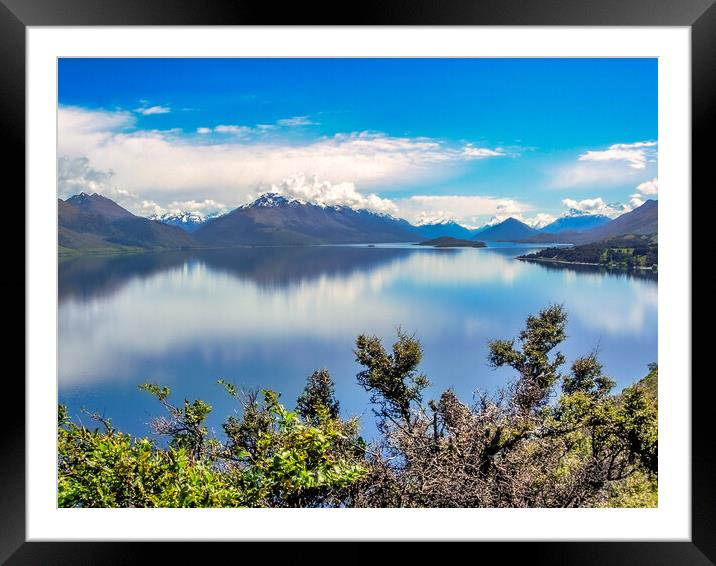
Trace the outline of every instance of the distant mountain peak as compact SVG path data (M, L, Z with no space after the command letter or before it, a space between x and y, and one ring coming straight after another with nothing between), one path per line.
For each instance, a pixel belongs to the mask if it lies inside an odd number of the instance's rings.
M240 206L224 216L203 224L196 232L196 237L203 245L290 245L336 243L413 242L423 239L407 221L395 218L390 215L365 209L355 209L349 206L338 206L321 203L308 202L273 192L268 192L257 197L253 202Z
M279 207L294 204L306 204L306 203L298 199L287 197L275 192L268 192L263 194L262 194L249 204L244 206L249 208L266 207Z
M459 224L451 219L446 217L426 217L422 218L415 222L415 226L428 226L451 225Z
M450 237L460 239L470 239L474 234L474 230L468 228L449 218L441 217L434 217L432 218L422 218L416 225L417 232L427 239L433 239L443 237Z
M190 223L195 222L200 223L205 221L208 217L194 211L174 211L170 212L166 212L162 214L153 214L148 219L163 222L173 221L185 223Z
M115 202L99 193L91 193L81 192L78 194L70 197L66 199L66 203L67 202L74 205L80 205L84 203L99 202L116 204Z
M479 238L480 240L491 241L508 241L515 242L539 233L539 232L523 222L513 217L509 217L501 222L484 227L477 231L475 239Z
M66 199L66 202L73 204L78 204L97 197L102 197L97 193L90 194L83 192L81 192L78 194L70 197Z
M207 221L220 216L224 213L219 211L204 214L194 211L177 210L159 214L153 214L148 218L151 220L178 227L189 233L196 231L202 225Z
M613 219L587 229L583 226L576 227L582 230L576 229L574 225L563 231L546 229L536 236L525 240L534 243L561 243L582 244L604 240L608 238L629 235L653 235L658 234L658 200L649 199L640 206ZM555 222L552 226L561 220L576 220L575 218L569 219L563 218ZM594 216L590 218L599 218L604 219L605 217Z
M188 248L194 244L187 234L178 229L134 215L110 199L99 194L81 193L58 203L58 242L63 248L76 249L110 250L131 248L158 249L167 249Z
M109 218L126 218L133 217L133 214L110 199L98 193L89 194L82 192L66 199L65 202L75 208L88 212Z
M493 227L505 225L507 226L514 225L520 225L524 224L526 226L528 225L514 217L510 217L501 220L497 217L492 217L489 221L477 230L480 231L488 229Z
M588 216L593 214L592 212L588 211L580 210L575 208L571 208L561 216L566 217L575 217Z

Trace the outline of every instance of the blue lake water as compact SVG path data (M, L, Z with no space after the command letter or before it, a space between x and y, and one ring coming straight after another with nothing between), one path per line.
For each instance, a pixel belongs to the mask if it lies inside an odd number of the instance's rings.
M452 386L464 400L471 400L474 390L494 392L514 375L508 369L492 370L486 364L488 340L515 337L527 316L552 303L564 303L568 313L567 339L561 349L569 361L596 348L607 372L621 388L646 375L648 363L657 361L657 280L655 275L560 267L514 260L525 248L507 245L480 249L435 249L404 245L244 248L188 253L139 254L110 258L89 257L63 261L59 265L59 401L68 405L72 416L81 417L80 408L105 413L121 431L147 435L149 418L162 413L156 401L136 388L142 382L152 381L172 387L174 400L201 398L215 406L210 425L219 433L222 420L237 408L216 382L219 377L245 388L272 388L282 393L281 399L291 407L312 370L326 367L334 377L343 415L360 415L368 437L374 429L367 395L356 383L357 364L351 351L358 333L378 334L390 347L398 325L420 339L425 352L421 368L433 384L428 393L433 398Z

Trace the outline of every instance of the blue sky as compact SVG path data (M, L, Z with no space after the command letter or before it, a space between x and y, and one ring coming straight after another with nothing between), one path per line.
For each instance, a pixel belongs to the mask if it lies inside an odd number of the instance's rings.
M615 215L657 195L657 59L60 59L59 64L59 119L60 197L84 190L102 192L141 215L183 208L205 212L232 208L269 189L307 200L372 208L417 221L445 216L473 226L511 216L539 224L573 209Z

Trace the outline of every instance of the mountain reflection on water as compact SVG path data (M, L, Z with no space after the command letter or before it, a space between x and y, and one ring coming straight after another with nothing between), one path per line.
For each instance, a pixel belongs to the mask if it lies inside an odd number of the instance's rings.
M78 258L59 262L59 397L76 414L82 406L110 415L120 429L145 435L147 419L159 410L152 400L137 391L137 384L150 380L171 386L178 398L203 398L215 405L213 427L236 408L215 383L220 377L246 388L270 387L283 393L282 398L290 406L312 370L326 366L336 380L336 391L345 414L364 414L364 426L371 431L367 396L356 384L355 375L359 369L351 352L356 335L365 332L382 336L389 345L398 325L419 337L426 353L421 367L433 384L431 397L451 386L468 400L476 388L492 392L506 384L511 372L490 370L485 364L488 339L516 336L528 315L551 303L563 302L569 314L568 339L561 348L570 360L597 347L606 370L622 387L645 375L647 363L657 360L657 283L655 274L617 272L529 263L513 260L524 248L438 249L403 246L336 246L239 249Z

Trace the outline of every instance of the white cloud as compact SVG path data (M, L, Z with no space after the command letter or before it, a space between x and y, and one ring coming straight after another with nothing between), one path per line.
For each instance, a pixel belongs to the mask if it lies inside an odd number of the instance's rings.
M437 224L440 224L448 222L458 222L458 220L451 215L442 210L430 211L432 212L422 211L418 215L414 215L412 223L417 226Z
M120 188L113 183L114 172L110 170L99 170L91 167L87 158L70 159L62 156L58 161L58 196L64 199L82 192L89 194L100 193L114 200L123 206L136 204L136 195L125 189Z
M383 185L398 190L412 180L437 179L449 175L457 165L478 158L464 154L464 149L434 139L401 137L372 132L342 134L302 142L245 138L240 136L202 136L200 143L195 137L160 131L132 130L136 118L129 112L108 112L61 107L59 111L58 154L70 158L86 158L94 169L113 172L113 184L163 206L173 201L184 201L201 197L223 203L230 207L244 203L262 187L278 184L299 172L336 182L352 183L366 192Z
M537 213L534 217L528 218L522 218L522 221L529 225L531 228L539 229L555 221L557 219L553 215L545 213Z
M308 116L297 116L292 118L280 119L273 124L259 124L252 126L225 124L218 125L214 127L203 127L197 128L197 133L204 134L209 134L213 132L221 134L248 135L259 135L276 130L280 127L296 127L314 125L318 125L319 123L311 120Z
M589 150L578 157L577 161L562 165L551 171L552 185L557 188L586 187L602 188L606 185L623 185L634 184L644 177L645 172L656 172L656 164L658 157L658 143L654 141L648 141L629 144L615 144L604 150Z
M167 212L167 209L161 206L155 202L150 200L144 200L134 203L133 207L126 206L124 207L140 216L144 216L161 215Z
M467 144L463 149L463 154L468 157L475 158L495 157L500 156L505 156L506 154L498 148L493 150L486 148L479 148L475 147L471 144Z
M212 133L223 134L228 134L238 136L246 136L260 134L265 132L275 127L270 125L260 125L253 127L241 125L227 124L221 124L212 128L208 127L201 127L197 128L196 133L203 135L207 135Z
M223 204L210 199L206 199L202 201L191 200L179 201L173 201L162 207L153 202L145 201L142 204L143 211L150 211L157 214L187 212L193 212L205 216L212 214L229 212L229 208Z
M202 213L202 214L221 211L224 211L228 208L223 204L210 199L206 199L202 201L191 200L185 201L172 201L167 207L169 211L175 212L188 211Z
M562 216L578 214L601 215L614 218L643 204L643 201L639 201L632 195L628 204L618 203L607 203L600 197L578 200L568 198L562 199L562 204L570 210Z
M277 120L277 124L281 126L290 127L307 126L314 125L318 125L318 122L313 121L307 116L297 116L290 118Z
M658 194L658 179L656 177L652 179L639 184L637 187L637 191L643 195L654 196Z
M213 130L214 132L221 133L225 133L238 135L247 134L252 132L252 128L246 126L234 125L217 125Z
M568 198L562 200L563 205L573 210L581 212L586 212L598 214L600 210L604 210L607 206L601 197L590 199L584 199L580 201Z
M90 194L99 193L113 200L125 208L136 214L147 216L153 214L162 214L168 212L193 211L205 215L209 213L224 212L229 209L223 204L209 198L202 201L191 200L181 201L173 201L163 206L153 200L140 198L137 194L117 186L114 182L114 172L110 170L103 171L91 167L86 157L72 159L62 156L58 161L58 197L65 199L76 194L83 192Z
M165 114L171 112L170 108L166 106L156 105L153 106L136 108L135 111L136 112L143 115L148 115Z
M60 106L58 110L58 132L61 134L66 133L70 134L95 133L99 132L104 133L125 129L134 125L137 119L129 112L121 110L117 111L97 110L89 110L77 107Z
M629 208L632 209L636 208L644 204L646 198L654 197L658 195L658 178L655 177L652 179L641 183L637 185L636 190L637 192L630 195L629 198Z
M628 163L630 167L637 169L645 169L647 160L655 158L657 141L647 141L628 144L614 144L605 150L591 150L579 156L579 161L624 161Z
M589 163L584 162L565 165L558 168L553 172L552 186L556 188L603 188L607 186L616 186L636 183L643 175L643 171L628 167L619 162Z
M345 206L357 209L367 209L377 212L393 214L397 212L397 208L391 200L382 198L373 193L367 194L360 193L352 182L343 182L334 184L327 181L319 181L315 175L308 176L302 173L286 177L278 184L272 184L270 191L309 202L332 206Z
M628 205L630 209L638 208L640 206L645 202L642 195L638 193L637 193L630 195L629 200L630 198Z
M58 194L60 198L65 198L83 192L90 194L96 192L105 192L111 185L112 171L101 171L91 168L87 158L71 159L62 156L58 161Z
M506 200L499 204L495 213L484 225L493 225L498 224L509 218L514 218L534 228L540 228L550 223L555 219L552 215L545 213L539 213L532 217L526 216L522 213L530 207L512 200Z
M398 207L399 215L415 223L420 222L424 223L437 220L452 220L467 226L479 226L485 224L485 219L491 216L498 222L510 216L521 216L524 211L529 210L529 206L514 200L497 198L490 196L434 195L417 195L404 199L396 200L394 204Z

